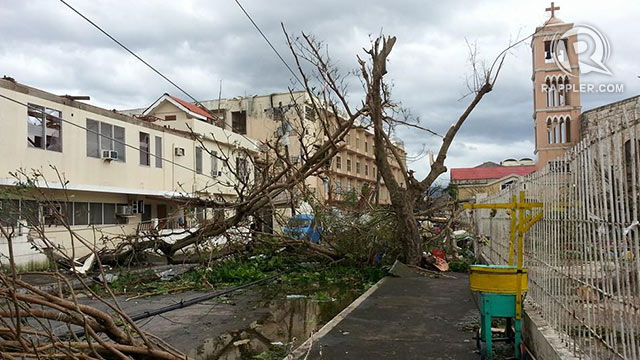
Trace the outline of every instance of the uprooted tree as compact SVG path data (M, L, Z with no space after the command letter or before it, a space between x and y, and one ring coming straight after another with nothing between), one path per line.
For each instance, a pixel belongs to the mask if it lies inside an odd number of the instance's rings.
M473 74L473 80L470 86L472 100L464 111L443 137L442 143L426 177L420 180L415 178L413 172L403 169L404 181L407 187L402 187L391 171L389 156L400 160L400 155L391 142L390 131L396 126L409 124L404 121L395 119L393 114L397 112L397 105L391 99L390 87L384 81L384 77L387 72L387 61L396 41L395 37L381 36L373 41L371 49L366 51L369 57L368 62L359 58L361 76L364 80L366 95L365 102L374 131L375 157L379 171L390 193L392 207L397 223L397 239L402 249L403 260L409 263L418 262L422 252L422 239L415 216L415 206L438 177L448 170L444 164L448 151L456 135L469 116L486 94L492 91L506 54L506 50L502 52L489 68ZM475 55L472 51L471 60L475 62Z

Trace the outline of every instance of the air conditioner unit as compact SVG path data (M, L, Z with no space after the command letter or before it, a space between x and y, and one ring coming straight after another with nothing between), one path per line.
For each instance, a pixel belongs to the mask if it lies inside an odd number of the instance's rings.
M104 148L101 152L101 158L106 161L118 160L118 152L114 150L104 150Z
M129 216L133 215L133 212L131 207L127 205L117 205L116 208L116 215L119 216Z
M211 173L212 177L218 177L222 176L222 171L220 170L216 170L218 171L212 171Z
M176 147L174 150L175 156L184 156L185 154L185 150L184 148Z

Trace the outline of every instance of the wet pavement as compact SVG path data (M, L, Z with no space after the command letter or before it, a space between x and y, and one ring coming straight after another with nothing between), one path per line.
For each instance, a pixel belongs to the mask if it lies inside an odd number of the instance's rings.
M285 352L297 347L354 300L359 294L352 292L343 292L326 299L316 299L304 296L280 294L274 298L270 295L266 295L258 287L245 290L239 290L228 296L224 296L141 320L136 322L142 330L150 332L164 340L194 359L222 359L226 360L251 359L257 354L275 347ZM132 315L174 304L202 295L202 292L189 291L178 294L171 294L131 300L127 300L126 296L117 296L118 302L124 311ZM105 305L94 299L82 298L80 302L108 311ZM55 329L59 332L66 332L62 325Z
M452 274L456 278L410 277L386 277L377 289L338 323L325 335L318 339L314 339L311 351L299 358L312 359L476 359L474 333L474 327L478 322L479 314L470 293L467 274Z

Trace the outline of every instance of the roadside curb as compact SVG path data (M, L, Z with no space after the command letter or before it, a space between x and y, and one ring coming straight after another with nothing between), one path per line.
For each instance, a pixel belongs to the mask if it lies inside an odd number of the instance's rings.
M341 312L328 322L317 332L313 334L290 354L284 360L293 360L302 358L308 354L313 346L314 342L320 339L326 335L363 302L375 292L390 276L386 276L381 279L344 309Z

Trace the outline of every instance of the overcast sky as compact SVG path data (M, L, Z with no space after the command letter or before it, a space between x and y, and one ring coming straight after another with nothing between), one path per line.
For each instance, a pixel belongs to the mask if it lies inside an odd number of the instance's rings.
M480 58L489 62L514 39L530 34L547 19L547 1L334 1L275 1L242 0L243 5L287 61L291 61L280 26L283 22L290 33L307 32L326 42L331 55L344 73L357 67L355 55L368 45L370 34L384 33L397 36L398 40L390 58L388 79L394 83L394 97L420 119L422 125L443 134L466 107L469 99L458 100L467 92L465 80L470 73L466 40L477 43ZM234 1L66 0L197 98L203 100L217 98L219 81L223 81L222 97L283 92L293 84L289 73L253 27ZM0 1L0 74L14 77L19 82L58 94L90 95L92 104L112 109L146 107L165 92L186 97L57 0ZM494 91L487 96L471 116L454 142L446 163L448 167L471 167L486 161L499 161L507 158L533 157L531 52L528 42L510 52ZM582 96L583 110L639 94L640 84L637 58L640 52L638 16L640 12L640 1L606 1L559 1L557 16L565 21L594 26L608 38L612 51L607 63L614 76L587 74L581 82L625 84L624 94L587 94ZM410 129L401 129L398 135L405 143L410 157L426 149L437 150L441 139ZM409 163L419 176L428 173L428 160L425 158ZM357 79L352 79L351 101L356 101L361 93Z

